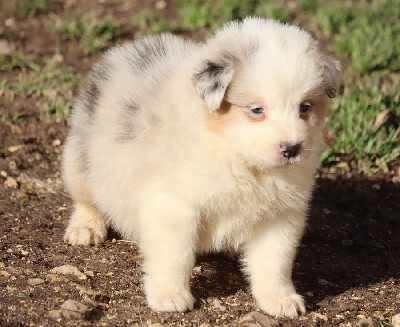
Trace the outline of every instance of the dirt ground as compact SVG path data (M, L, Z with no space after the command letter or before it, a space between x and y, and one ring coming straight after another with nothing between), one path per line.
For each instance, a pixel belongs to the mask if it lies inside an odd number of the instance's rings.
M309 226L301 244L294 269L294 284L307 301L307 313L298 319L274 319L263 314L258 310L250 294L236 258L215 255L199 258L192 276L192 291L197 300L194 311L186 313L154 313L147 308L141 287L141 256L135 244L123 240L111 232L107 241L99 246L75 247L65 244L62 240L68 217L71 211L71 201L64 191L60 177L60 158L67 129L66 123L46 119L40 115L37 98L11 100L0 96L0 113L21 113L20 119L16 123L6 120L0 122L0 326L123 326L128 325L241 326L391 326L392 317L400 312L400 162L393 163L388 172L370 177L356 173L354 163L350 157L343 158L339 164L321 169L310 211ZM54 33L43 26L39 17L14 19L18 22L12 32L13 42L37 60L59 48L66 63L85 74L93 60L86 59L82 51L71 42L61 42ZM69 264L78 269L69 274L58 274L51 269ZM0 23L7 18L0 13ZM63 8L54 7L55 13ZM111 7L103 10L117 10Z

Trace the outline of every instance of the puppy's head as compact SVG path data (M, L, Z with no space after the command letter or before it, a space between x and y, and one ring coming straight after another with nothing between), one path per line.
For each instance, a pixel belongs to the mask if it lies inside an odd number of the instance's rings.
M228 25L207 42L207 50L193 79L198 93L207 108L207 128L214 132L218 133L238 151L250 165L263 169L267 167L284 165L299 162L312 153L318 153L322 142L322 132L328 98L335 96L340 75L340 63L321 51L317 42L306 32L294 26L284 25L274 21L255 18L249 18L240 23L235 22Z

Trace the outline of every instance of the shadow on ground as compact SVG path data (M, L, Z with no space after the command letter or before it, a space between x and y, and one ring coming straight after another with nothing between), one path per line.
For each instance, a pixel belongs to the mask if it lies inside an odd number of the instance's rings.
M395 184L380 180L371 180L359 177L349 179L324 177L318 179L310 212L309 224L301 244L294 269L294 280L299 292L305 295L310 310L324 304L324 300L355 288L364 287L387 280L400 278L400 237L398 232L400 228L400 189ZM202 273L196 275L192 282L193 292L196 298L205 298L231 295L248 287L245 279L240 269L238 260L221 255L211 255L198 258L198 265L203 267Z

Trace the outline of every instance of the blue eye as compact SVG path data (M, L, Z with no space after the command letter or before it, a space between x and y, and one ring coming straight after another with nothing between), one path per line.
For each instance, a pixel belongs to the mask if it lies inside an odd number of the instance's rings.
M310 110L311 110L312 106L309 102L305 101L300 104L299 110L301 114L305 114L306 113Z
M264 109L261 107L255 107L257 108L253 108L249 110L255 115L259 115L264 114Z

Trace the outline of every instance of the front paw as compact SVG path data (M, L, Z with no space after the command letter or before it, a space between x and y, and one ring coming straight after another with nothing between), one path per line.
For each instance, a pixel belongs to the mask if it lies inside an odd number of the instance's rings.
M86 245L97 244L102 242L106 239L107 233L107 226L69 226L68 227L64 236L64 241L72 245Z
M261 309L270 315L276 317L283 317L294 318L298 317L299 313L303 315L306 311L305 305L303 297L296 293L290 293L288 294L266 294L261 297L257 297L257 303Z
M159 289L155 291L147 292L147 301L148 305L153 311L166 312L182 312L192 310L194 303L194 299L190 292L183 290L179 291L163 290Z

